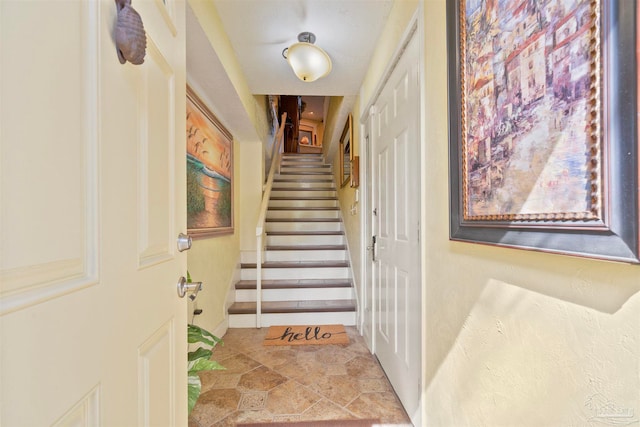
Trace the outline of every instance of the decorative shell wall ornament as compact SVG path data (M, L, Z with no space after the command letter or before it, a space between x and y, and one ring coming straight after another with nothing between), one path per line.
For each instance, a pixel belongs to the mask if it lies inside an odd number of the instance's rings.
M131 6L131 0L115 0L118 8L117 20L115 32L115 39L118 57L121 65L128 61L136 65L143 64L146 51L146 36L141 17Z

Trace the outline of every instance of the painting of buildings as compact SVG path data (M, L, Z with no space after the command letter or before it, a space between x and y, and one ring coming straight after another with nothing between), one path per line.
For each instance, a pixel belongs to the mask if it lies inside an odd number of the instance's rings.
M600 118L594 106L599 95L599 51L589 48L598 35L597 3L589 0L460 0L465 19L461 55L463 64L463 154L464 160L463 187L465 204L463 217L468 220L553 220L594 219L600 215L600 174L594 167L593 157L600 153L598 134Z

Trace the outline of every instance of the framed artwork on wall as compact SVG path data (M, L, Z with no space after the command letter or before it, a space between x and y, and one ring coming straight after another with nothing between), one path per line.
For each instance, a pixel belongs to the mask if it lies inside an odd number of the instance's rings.
M635 52L635 3L622 0L455 0L447 3L448 47L449 65L450 239L635 263L639 262L639 223L637 111L637 93L625 89L636 85L637 65L631 58Z
M350 113L340 138L340 168L341 186L345 186L350 183L351 169L351 164L353 149L352 150L353 140L352 117Z
M233 202L233 137L222 125L190 87L188 85L187 90L186 121L187 189L187 226L189 234L196 238L215 235L233 233L234 227L233 219L234 215Z

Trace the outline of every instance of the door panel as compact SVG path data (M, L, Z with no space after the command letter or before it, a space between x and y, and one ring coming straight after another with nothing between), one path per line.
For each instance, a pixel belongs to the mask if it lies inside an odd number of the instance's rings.
M419 384L421 369L421 307L421 280L419 236L420 191L419 172L420 138L419 126L418 47L417 41L414 36L404 51L374 106L376 132L372 142L375 157L373 176L374 181L373 204L377 214L373 218L374 233L378 236L377 259L373 264L376 301L375 352L401 401L410 415L418 408L420 396Z
M175 171L172 165L175 151L175 135L173 131L175 112L175 75L171 67L151 38L148 42L148 51L144 66L143 79L138 92L140 134L139 139L139 171L138 188L140 210L139 215L139 243L140 247L139 262L141 267L172 259L172 247L176 237L174 210L175 198L172 191L163 191L170 188L175 179ZM148 87L153 87L154 91L149 91Z
M0 425L186 425L186 302L176 296L177 277L186 274L186 255L176 252L176 235L187 228L184 209L184 133L185 125L184 2L139 1L133 5L142 17L148 40L144 65L119 64L113 40L117 9L114 0L35 1L0 1L0 233L0 344L2 348Z
M97 6L78 7L72 3L3 2L0 11L1 26L0 47L2 58L2 85L0 89L2 146L1 161L1 221L2 237L0 254L1 286L0 315L75 291L97 283L98 260L97 239L97 159L98 137L96 131L96 109L87 107L97 102L97 75L91 72L91 64L96 62L96 53L86 50L82 40L89 44L97 39ZM71 86L77 101L65 109L59 108L57 99L68 97ZM48 35L56 31L60 25L70 28L59 41ZM66 55L53 55L61 42L65 43ZM41 32L29 30L30 24L40 28ZM69 72L61 73L56 71L67 68ZM79 80L87 84L78 88Z

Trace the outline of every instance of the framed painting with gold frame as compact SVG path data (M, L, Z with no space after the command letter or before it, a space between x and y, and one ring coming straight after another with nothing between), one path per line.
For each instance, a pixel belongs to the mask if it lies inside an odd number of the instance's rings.
M186 115L187 187L187 226L189 234L196 238L207 236L233 233L234 229L233 188L233 138L229 131L224 127L189 85L187 91Z
M477 0L455 0L447 3L448 46L449 63L450 239L635 263L639 262L638 140L636 131L637 93L626 89L636 85L635 38L635 3L622 0L594 0L581 2Z

